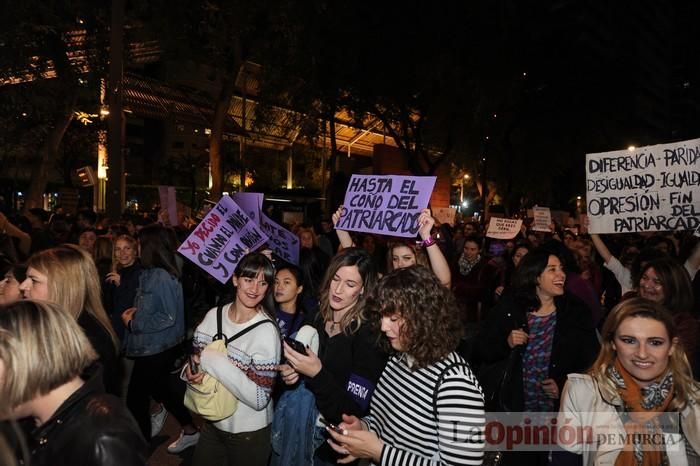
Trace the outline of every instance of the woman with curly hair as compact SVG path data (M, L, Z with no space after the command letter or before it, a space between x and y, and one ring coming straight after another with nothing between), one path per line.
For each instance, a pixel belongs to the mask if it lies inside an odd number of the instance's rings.
M454 297L429 270L423 267L411 267L396 270L383 278L368 301L370 307L381 321L381 329L393 354L381 376L370 406L370 414L361 420L354 416L344 415L338 430L328 429L334 440L332 446L338 453L347 455L347 461L357 458L369 458L374 464L429 464L462 465L481 464L483 455L485 416L481 388L465 360L456 352L462 328L458 316Z
M695 381L672 316L661 304L637 297L623 301L610 312L602 329L602 349L587 374L570 374L563 391L557 424L570 426L572 431L586 431L590 433L589 439L578 438L571 442L560 444L563 448L583 456L583 465L654 465L697 464L700 459L700 431L697 426L700 415L700 385ZM663 439L650 444L643 439ZM671 426L672 421L675 432L663 428Z

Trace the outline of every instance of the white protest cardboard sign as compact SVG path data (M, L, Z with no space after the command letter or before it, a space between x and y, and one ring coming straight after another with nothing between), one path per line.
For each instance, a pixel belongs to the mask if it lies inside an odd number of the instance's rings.
M486 236L490 238L507 240L512 239L520 232L522 224L522 219L512 219L491 217L487 231Z
M590 233L618 233L679 230L694 230L700 226L700 139L675 143L641 147L632 151L626 150L586 155L587 209Z
M532 230L542 232L550 232L550 224L552 223L552 219L551 215L550 208L546 207L540 207L536 206L532 208L533 212L533 223Z
M175 186L158 186L161 210L168 212L168 219L171 226L175 226L178 225L176 194Z
M417 233L419 226L417 221L422 209L426 208L430 199L436 180L436 176L362 175L352 175L345 196L342 214L336 225L336 229L343 230L373 233L404 237L414 237Z
M441 224L455 225L454 224L456 213L456 208L435 208L432 212L433 217Z

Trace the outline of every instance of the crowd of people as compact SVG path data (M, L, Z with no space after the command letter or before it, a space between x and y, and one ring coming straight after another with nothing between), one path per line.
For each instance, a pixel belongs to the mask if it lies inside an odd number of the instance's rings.
M265 247L248 253L238 263L229 283L222 285L175 252L192 227L164 225L156 216L134 216L111 223L86 209L73 216L33 209L18 216L0 215L0 408L0 457L31 464L143 465L147 460L150 442L160 433L169 414L178 421L181 432L166 445L173 455L194 447L193 465L289 465L374 463L383 465L560 464L699 464L700 436L697 426L700 387L695 380L700 366L700 240L689 232L598 236L585 234L585 224L568 229L553 224L550 232L534 232L526 227L512 240L485 239L479 223L439 224L425 208L418 217L417 238L396 238L334 229L342 210L317 225L287 225L300 238L299 264L288 264ZM604 426L628 439L620 443L571 442L530 451L490 451L485 427L490 412L559 413L559 420L581 426ZM185 391L202 385L205 377L213 378L237 399L234 412L222 419L204 420L184 406ZM630 439L636 434L665 434L663 413L679 415L673 447L648 448ZM211 343L224 336L223 352L212 349Z

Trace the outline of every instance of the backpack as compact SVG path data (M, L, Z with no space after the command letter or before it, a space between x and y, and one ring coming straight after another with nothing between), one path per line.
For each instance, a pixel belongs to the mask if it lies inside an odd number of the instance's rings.
M238 400L220 381L208 374L205 374L201 384L194 385L188 383L184 398L184 405L191 411L198 414L203 418L210 421L219 421L233 415L237 407ZM271 320L267 319L255 323L228 338L222 333L222 315L223 303L217 307L217 332L214 336L212 342L207 345L205 349L226 353L228 344L259 326L268 323L274 324Z

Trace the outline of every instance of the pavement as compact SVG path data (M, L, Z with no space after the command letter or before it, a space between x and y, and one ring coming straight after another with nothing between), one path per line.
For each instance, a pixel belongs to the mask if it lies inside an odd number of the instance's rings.
M188 466L192 464L192 458L195 448L191 447L179 454L171 454L167 452L167 446L179 437L180 431L180 426L174 416L169 415L161 432L151 440L151 453L147 463L150 466ZM195 420L196 425L199 420Z

